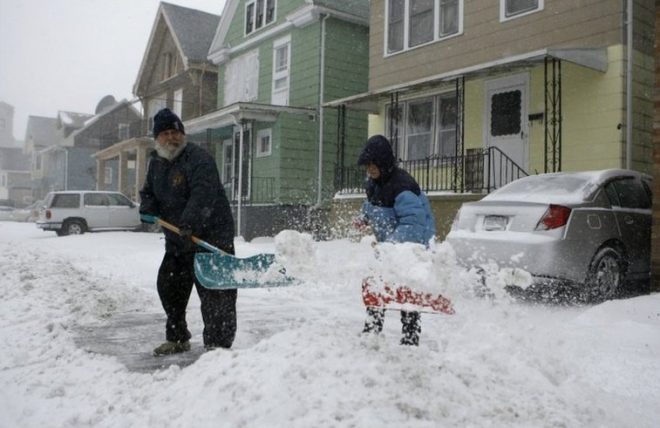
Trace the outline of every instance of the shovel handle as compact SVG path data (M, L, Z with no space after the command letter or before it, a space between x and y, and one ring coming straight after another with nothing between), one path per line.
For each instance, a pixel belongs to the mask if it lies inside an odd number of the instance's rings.
M195 236L190 236L191 240L196 244L210 251L221 254L226 256L230 256L230 254L222 250ZM155 224L156 223L165 228L181 236L181 232L180 228L158 217L153 216L149 216L149 220L155 220Z

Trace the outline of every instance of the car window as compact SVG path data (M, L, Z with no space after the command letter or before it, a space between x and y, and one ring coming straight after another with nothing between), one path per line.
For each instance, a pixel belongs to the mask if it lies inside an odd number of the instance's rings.
M84 198L85 206L104 206L108 205L107 200L104 194L100 193L88 193L83 196L85 197Z
M645 190L642 186L641 182L632 178L623 179L614 181L607 184L606 191L612 205L627 208L647 209L652 206Z
M653 194L651 184L649 181L643 180L642 179L642 183L645 191L651 204L652 204L653 198Z
M51 208L78 208L80 205L80 194L55 194L52 199Z
M131 206L132 204L130 200L126 197L120 194L108 194L107 196L109 200L109 204L112 206Z

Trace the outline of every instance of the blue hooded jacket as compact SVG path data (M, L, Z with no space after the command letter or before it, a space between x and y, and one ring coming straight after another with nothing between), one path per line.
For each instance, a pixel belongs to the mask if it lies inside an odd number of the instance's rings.
M396 161L389 141L383 135L377 135L369 138L358 159L358 165L375 164L382 173L378 179L368 179L366 185L367 200L362 206L362 215L371 225L378 241L401 242L412 242L427 245L435 234L435 220L430 208L428 199L412 176L404 170L396 166Z

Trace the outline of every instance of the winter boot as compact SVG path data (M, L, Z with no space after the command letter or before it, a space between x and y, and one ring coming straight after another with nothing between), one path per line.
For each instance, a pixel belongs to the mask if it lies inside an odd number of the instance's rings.
M420 316L419 312L411 312L401 311L402 333L402 337L400 343L402 345L407 345L418 346L419 342L419 335L421 332L421 323Z
M162 344L153 350L153 356L162 356L175 354L185 352L190 350L190 342L188 341L179 342L171 341L167 341Z
M367 316L363 330L363 333L375 333L377 334L381 332L383 328L385 311L381 309L367 308Z

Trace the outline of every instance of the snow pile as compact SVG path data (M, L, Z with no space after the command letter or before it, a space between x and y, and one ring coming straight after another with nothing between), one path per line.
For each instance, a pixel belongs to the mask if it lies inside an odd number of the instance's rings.
M287 267L302 271L303 285L283 288L240 290L238 300L238 331L232 350L202 351L202 324L195 292L188 309L188 326L192 333L193 360L152 358L149 352L164 339L164 319L154 284L164 244L158 234L113 232L60 237L37 230L32 224L0 223L0 343L5 344L0 362L0 427L153 427L330 427L540 426L634 427L657 427L660 375L660 293L593 306L561 307L520 304L505 298L477 299L470 290L479 274L459 269L452 257L451 248L441 243L427 252L381 247L381 258L415 273L410 276L420 283L436 274L436 286L456 302L455 315L423 315L420 347L399 347L401 327L398 311L388 311L382 335L360 335L365 313L361 300L361 280L379 265L369 241L356 243L345 240L313 242L303 235L289 234L274 240L286 243ZM236 243L240 256L265 252L277 253L273 239ZM485 278L494 284L525 279L520 273L504 273L494 267ZM156 369L154 361L170 362Z
M302 233L292 230L285 230L280 232L276 235L274 240L276 259L279 264L286 267L287 274L299 279L311 279L318 275L318 267L316 257L316 247L311 235L307 233Z

